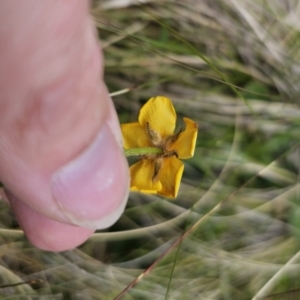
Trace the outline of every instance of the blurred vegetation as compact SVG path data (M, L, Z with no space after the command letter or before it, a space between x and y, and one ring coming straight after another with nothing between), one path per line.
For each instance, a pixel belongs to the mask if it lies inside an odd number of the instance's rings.
M299 2L290 0L218 0L156 1L94 0L92 12L105 55L105 80L111 93L121 92L113 98L121 123L135 121L141 106L152 96L163 95L172 99L179 118L186 116L198 122L199 132L195 156L187 161L179 195L174 202L158 196L131 193L124 216L111 228L97 233L78 249L61 253L50 253L37 250L27 242L4 203L0 206L1 242L0 286L35 279L40 282L0 288L1 299L206 299L242 300L251 299L300 299L300 207L298 175L300 166L299 129L300 120L299 97L300 51Z

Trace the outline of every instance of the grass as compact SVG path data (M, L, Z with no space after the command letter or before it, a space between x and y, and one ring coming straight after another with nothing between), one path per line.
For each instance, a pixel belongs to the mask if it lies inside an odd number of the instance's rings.
M199 132L195 156L187 161L179 195L174 202L157 196L131 193L124 216L111 228L95 234L83 245L77 249L58 254L39 251L28 243L12 217L8 215L9 208L2 202L0 213L1 227L0 231L1 245L0 284L4 285L34 279L42 280L34 284L5 287L0 290L2 299L94 299L222 299L226 300L269 299L300 299L300 253L299 150L299 127L300 121L299 96L300 82L298 4L291 1L236 0L226 1L147 1L143 3L108 0L94 2L92 13L101 38L106 61L105 79L110 92L118 92L113 98L121 123L135 121L141 106L152 96L163 95L171 98L179 117L187 116L199 124Z

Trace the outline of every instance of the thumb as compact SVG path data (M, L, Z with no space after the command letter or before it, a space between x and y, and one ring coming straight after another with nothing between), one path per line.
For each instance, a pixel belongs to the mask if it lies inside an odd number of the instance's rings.
M0 121L0 179L9 191L7 194L18 219L28 237L35 245L48 250L63 250L74 247L85 240L95 229L108 227L116 221L123 211L127 201L129 176L127 163L122 152L120 129L113 106L102 78L102 60L92 23L88 16L88 2L80 1L50 1L41 3L31 0L16 6L8 2L1 3L0 20L6 24L0 31L0 52L2 58L0 72L0 110L2 114ZM52 234L58 233L56 239L47 235L47 231L51 226ZM76 240L72 240L72 232L77 234ZM78 231L78 226L84 228Z

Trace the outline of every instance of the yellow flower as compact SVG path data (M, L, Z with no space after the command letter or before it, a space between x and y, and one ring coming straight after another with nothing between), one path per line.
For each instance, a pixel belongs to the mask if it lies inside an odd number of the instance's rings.
M192 157L194 154L198 128L195 122L187 118L183 118L185 125L185 129L178 132L174 133L176 122L176 113L170 99L162 96L152 98L141 108L137 122L124 124L121 125L125 149L140 148L158 148L161 153L155 154L144 154L139 156L140 160L130 167L131 181L131 190L149 193L157 193L174 199L177 195L184 167L184 165L179 159L186 159Z

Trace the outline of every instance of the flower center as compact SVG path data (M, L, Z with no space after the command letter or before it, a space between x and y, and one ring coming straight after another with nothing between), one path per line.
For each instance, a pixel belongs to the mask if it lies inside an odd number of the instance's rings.
M151 128L151 127L148 121L146 125L147 132L151 142L155 149L156 148L161 149L161 153L156 154L157 159L159 157L169 157L176 156L178 159L178 155L176 150L172 149L172 146L174 142L178 139L179 135L182 131L182 130L175 134L162 138L158 132Z
M161 169L163 168L164 158L168 158L174 156L178 159L178 154L176 150L172 149L170 151L170 148L172 148L173 143L178 139L179 135L182 131L182 130L175 134L162 138L161 135L150 126L149 122L147 122L146 125L147 132L153 146L161 150L161 152L156 154L147 155L143 155L142 158L144 159L148 159L153 160L154 166L154 172L152 178L152 182L156 182L158 179L159 174Z

